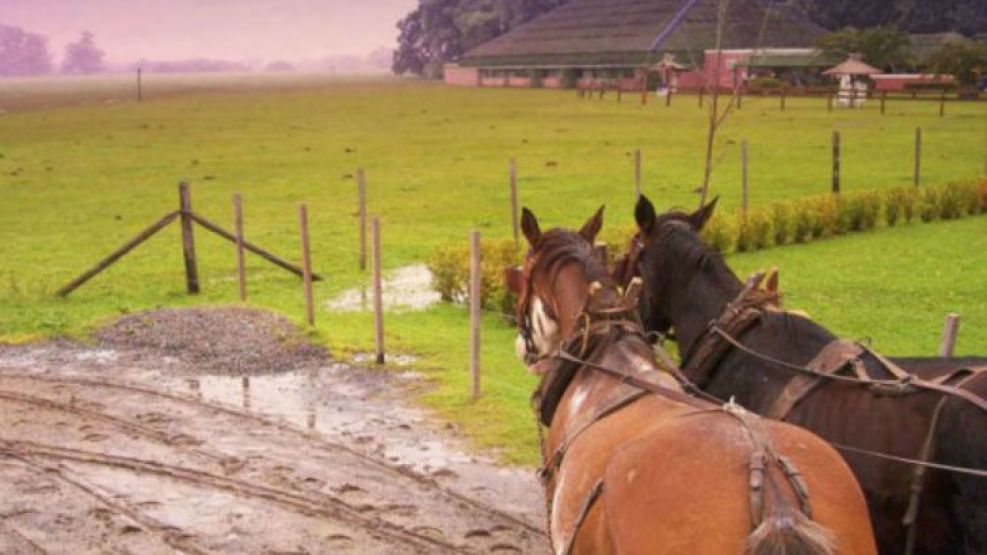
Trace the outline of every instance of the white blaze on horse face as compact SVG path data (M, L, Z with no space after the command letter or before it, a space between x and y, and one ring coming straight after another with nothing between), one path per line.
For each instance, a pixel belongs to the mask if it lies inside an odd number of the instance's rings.
M550 355L555 349L559 334L558 324L547 314L543 301L537 295L532 301L529 316L531 323L530 331L533 344L536 350L535 354L539 359ZM516 353L521 360L525 360L527 352L527 346L522 336L518 335L515 344Z

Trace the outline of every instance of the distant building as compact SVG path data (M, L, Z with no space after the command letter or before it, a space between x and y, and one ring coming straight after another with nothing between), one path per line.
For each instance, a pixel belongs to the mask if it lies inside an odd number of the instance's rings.
M632 80L642 86L648 74L672 87L697 88L715 83L716 63L717 0L572 0L566 4L473 49L445 68L445 81L452 85L494 87L570 87L580 80ZM761 0L732 0L722 41L723 55L720 60L720 86L730 87L747 76L753 67L818 68L828 64L815 61L813 46L824 30L789 9L777 5L768 11Z

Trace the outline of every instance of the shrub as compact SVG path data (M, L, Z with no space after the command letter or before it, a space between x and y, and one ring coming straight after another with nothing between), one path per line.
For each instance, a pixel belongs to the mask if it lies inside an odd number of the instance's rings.
M812 235L817 238L842 234L843 228L841 221L840 205L838 203L838 195L826 195L817 197L810 201L812 204L812 209L815 213L815 219L812 231Z
M749 217L746 219L739 217L736 231L735 246L737 252L746 252L752 249L752 228Z
M876 192L864 192L855 195L845 200L843 213L845 214L847 228L852 231L865 231L871 229L875 226L880 213L881 203L881 198Z
M938 190L934 188L927 188L922 191L920 199L918 203L919 207L918 210L919 216L923 222L930 222L940 217L941 213L940 194Z
M940 189L940 214L943 219L953 219L961 217L968 214L975 214L979 212L980 208L980 200L978 192L978 184L974 183L950 183Z
M795 203L794 208L794 220L792 230L793 239L795 243L802 243L812 238L813 229L816 227L817 216L813 210L813 205L810 201L802 200Z
M726 217L715 215L706 224L703 228L701 235L704 242L711 248L722 254L728 253L733 245L733 239L731 235L731 228L730 223Z
M771 246L773 237L772 232L772 220L768 213L764 210L758 210L750 213L747 222L749 230L750 246L755 250L760 250Z
M886 191L885 196L885 221L889 227L895 227L903 209L903 193L900 187Z
M987 212L987 180L983 180L977 184L976 189L978 200L979 209L981 213Z
M512 240L508 239L482 241L481 281L482 295L481 303L484 308L495 309L508 313L512 312L514 300L513 296L504 283L504 269L520 263L520 256ZM426 263L433 275L433 287L441 296L443 300L453 302L466 302L468 298L468 288L470 269L470 254L468 244L442 246L435 250Z
M774 235L774 243L779 246L784 245L787 241L792 225L791 221L792 215L792 211L788 204L782 203L777 203L772 207L771 218L771 223Z
M911 223L916 213L919 202L919 198L918 191L914 188L909 188L905 189L902 189L902 210L906 223Z

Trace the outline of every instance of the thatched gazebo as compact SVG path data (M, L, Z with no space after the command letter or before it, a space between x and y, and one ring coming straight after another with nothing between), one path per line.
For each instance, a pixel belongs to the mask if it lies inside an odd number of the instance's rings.
M823 72L823 75L834 77L840 80L840 86L838 94L839 106L854 108L862 106L867 97L868 86L867 79L870 75L882 73L880 70L864 62L861 54L851 54L845 61Z

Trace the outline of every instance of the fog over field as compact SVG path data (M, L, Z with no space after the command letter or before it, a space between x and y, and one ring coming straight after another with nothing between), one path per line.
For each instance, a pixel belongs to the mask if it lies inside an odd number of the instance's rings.
M47 36L49 49L58 54L67 43L76 40L83 31L92 31L99 47L105 50L108 65L123 65L139 60L175 60L197 58L219 59L260 64L278 60L287 60L293 63L322 60L345 55L363 57L378 49L393 47L397 33L395 23L415 5L415 0L375 0L367 2L340 0L285 0L274 2L267 0L155 0L0 0L0 24L12 25Z

